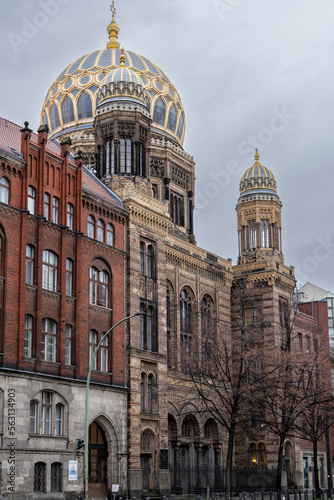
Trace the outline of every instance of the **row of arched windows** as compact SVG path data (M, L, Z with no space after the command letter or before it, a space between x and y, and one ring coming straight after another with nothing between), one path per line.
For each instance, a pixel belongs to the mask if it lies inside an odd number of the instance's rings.
M157 408L157 402L156 383L155 376L151 373L147 375L146 373L141 373L141 412L146 413L150 413L154 412Z
M195 297L192 291L189 287L183 287L180 293L179 311L180 313L180 335L179 339L180 357L180 369L184 372L188 372L191 366L191 362L194 357L198 363L198 348L199 338L201 337L202 349L202 366L206 369L210 370L210 360L211 344L214 338L215 330L213 301L208 295L204 296L201 301L201 333L200 337L197 334L197 311ZM175 318L172 312L172 306L171 299L174 295L172 287L168 283L166 298L166 306L167 316L166 320L167 326L167 346L168 368L176 368L176 358L177 347Z
M34 493L46 493L47 491L46 469L47 467L46 463L42 462L37 462L34 466ZM50 492L55 493L63 491L63 467L61 463L55 462L51 464L50 485Z
M145 276L149 278L154 278L155 270L155 255L153 246L149 244L143 243L145 242L140 242L140 275Z
M146 175L146 150L145 145L141 142L134 142L129 138L122 138L118 141L111 139L105 142L104 149L104 158L103 162L104 166L104 170L103 175L109 176L117 174L120 175L135 175L145 177Z
M87 219L87 234L89 238L95 239L110 246L114 246L114 226L109 222L106 227L103 220L99 219L96 224L95 218L90 214Z

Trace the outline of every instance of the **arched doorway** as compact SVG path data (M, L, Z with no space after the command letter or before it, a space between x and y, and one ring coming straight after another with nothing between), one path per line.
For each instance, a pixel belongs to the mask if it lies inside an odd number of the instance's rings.
M105 499L107 492L107 470L108 448L107 441L103 429L97 422L93 422L89 428L89 472L88 476L89 488L89 497L97 499Z
M149 430L145 430L142 434L141 439L141 460L142 482L142 491L151 491L155 489L157 485L156 484L155 463L154 458L155 442L155 438L153 433Z

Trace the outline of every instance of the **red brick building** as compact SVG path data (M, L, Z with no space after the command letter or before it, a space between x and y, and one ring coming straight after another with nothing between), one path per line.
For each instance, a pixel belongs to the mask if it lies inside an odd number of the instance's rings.
M37 135L31 131L27 122L23 129L4 119L0 119L0 252L1 411L8 415L8 391L14 388L16 417L14 434L9 434L6 418L1 433L1 462L6 460L6 446L10 439L15 439L16 465L15 491L59 491L60 481L65 492L76 491L68 480L69 460L76 461L82 474L82 450L77 452L77 439L84 438L84 422L85 382L91 357L104 332L125 316L125 294L124 281L126 261L125 242L126 212L120 199L84 167L80 153L75 159L70 151L70 140L64 140L61 145L49 140L47 126L41 126ZM93 370L89 412L90 434L90 482L94 482L95 476L111 476L123 486L121 472L126 466L126 408L125 329L121 324L102 344Z

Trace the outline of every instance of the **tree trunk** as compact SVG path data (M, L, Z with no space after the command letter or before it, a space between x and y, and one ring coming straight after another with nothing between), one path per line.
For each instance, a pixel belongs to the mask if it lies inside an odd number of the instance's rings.
M281 479L283 468L283 462L282 464L283 458L284 442L284 438L280 437L279 447L278 454L278 459L277 476L276 487L277 491L280 491L281 489Z
M226 488L226 493L231 495L232 491L232 476L233 454L234 442L235 430L235 426L233 423L229 430L228 437L228 447L227 451L226 468L225 482Z
M315 485L314 483L314 488L316 492L317 497L320 498L320 491L319 476L318 465L317 446L317 441L316 439L313 443L313 457L314 475L314 479Z

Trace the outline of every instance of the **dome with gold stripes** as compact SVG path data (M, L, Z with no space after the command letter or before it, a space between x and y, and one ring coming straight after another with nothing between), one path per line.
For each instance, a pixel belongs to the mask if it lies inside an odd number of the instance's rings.
M255 161L254 165L246 170L241 179L240 184L240 196L242 197L246 195L255 194L276 194L277 184L274 176L272 172L266 167L262 165L259 161L259 156L258 151L256 148Z
M136 80L138 84L143 85L147 95L146 105L153 119L152 131L172 139L182 146L184 142L185 130L185 114L181 99L176 89L164 72L156 65L146 58L132 51L125 50L125 67L121 68L121 52L118 37L119 29L114 19L115 11L113 10L113 21L108 25L109 41L106 49L92 52L84 55L67 66L60 74L50 88L44 102L41 117L41 123L49 125L50 135L54 138L68 132L92 128L98 103L97 98L99 90L103 82L109 77Z

